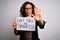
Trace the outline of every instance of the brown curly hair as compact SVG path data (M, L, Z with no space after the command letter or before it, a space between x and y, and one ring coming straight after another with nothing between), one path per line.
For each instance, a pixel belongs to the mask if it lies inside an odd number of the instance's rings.
M26 17L25 7L28 3L29 4L32 6L32 13L34 16L35 12L34 14L34 9L35 5L33 3L26 1L26 2L22 4L20 11L21 15L24 17Z

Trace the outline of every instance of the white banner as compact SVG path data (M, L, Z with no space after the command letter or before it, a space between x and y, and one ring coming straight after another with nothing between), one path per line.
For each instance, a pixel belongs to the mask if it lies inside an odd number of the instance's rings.
M17 30L28 31L35 31L35 21L33 17L30 18L26 17L18 17L16 18L17 26Z

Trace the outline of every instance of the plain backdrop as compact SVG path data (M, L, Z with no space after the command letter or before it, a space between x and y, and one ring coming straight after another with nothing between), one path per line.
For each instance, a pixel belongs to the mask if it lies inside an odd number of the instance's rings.
M29 1L33 3L34 5L35 3L35 6L41 10L43 17L42 15L43 19L44 21L45 19L46 23L45 28L44 29L40 29L38 26L38 30L39 38L42 40L60 40L60 0L28 0ZM13 22L17 19L15 18L19 16L19 11L22 4L26 1L28 1L26 0L0 0L0 40L19 40L19 35L16 36L14 33L14 30L12 26Z

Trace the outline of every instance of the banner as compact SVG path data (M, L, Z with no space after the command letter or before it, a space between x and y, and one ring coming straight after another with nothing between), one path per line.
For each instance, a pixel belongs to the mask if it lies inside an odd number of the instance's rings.
M33 17L30 18L26 17L18 17L16 18L17 26L17 30L28 31L35 31L35 28L36 24L35 26L35 21Z

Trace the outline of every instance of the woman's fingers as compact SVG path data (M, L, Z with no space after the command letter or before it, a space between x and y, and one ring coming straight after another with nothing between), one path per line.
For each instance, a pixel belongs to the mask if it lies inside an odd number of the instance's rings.
M37 16L41 14L41 12L36 6L34 9L35 13L35 16Z
M37 8L34 8L35 16L36 16L38 12L37 13Z
M13 28L16 28L17 27L17 23L15 21L13 24Z
M36 17L32 14L31 15L36 21Z
M31 16L35 18L35 17L32 13Z

